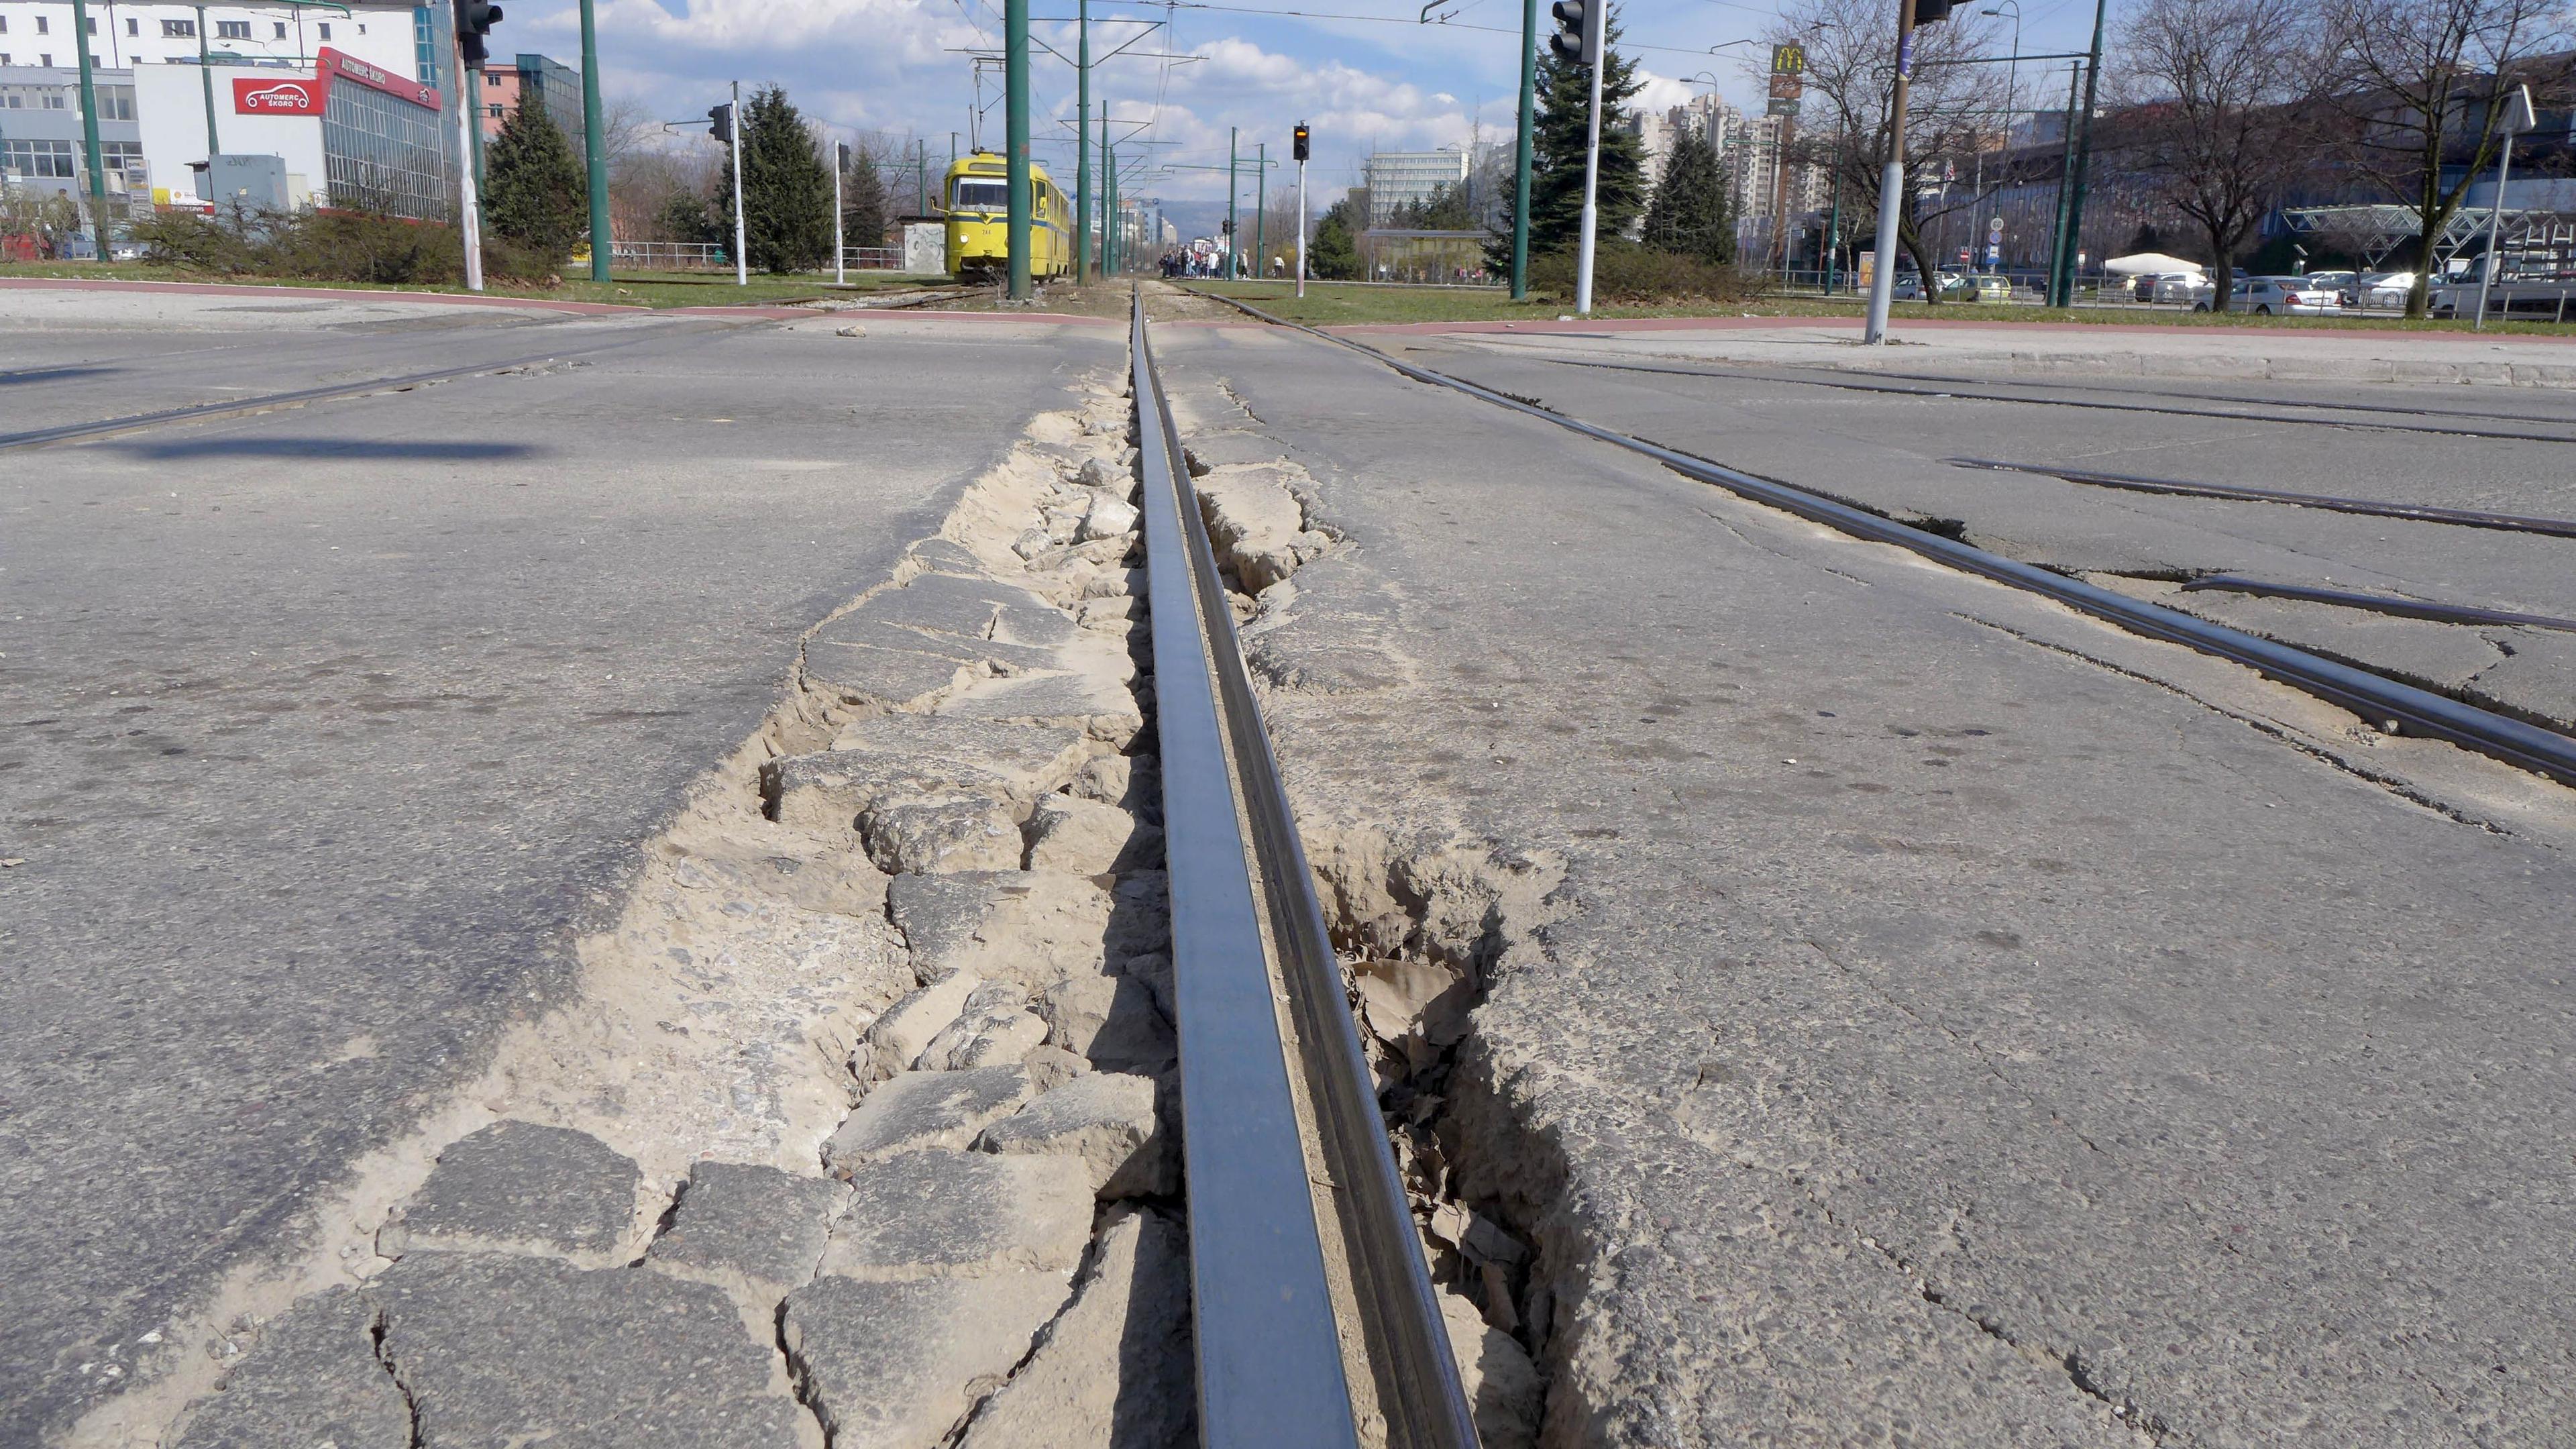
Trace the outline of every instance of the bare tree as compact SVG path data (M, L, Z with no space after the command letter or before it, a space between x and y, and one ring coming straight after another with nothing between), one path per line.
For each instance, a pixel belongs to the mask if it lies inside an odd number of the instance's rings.
M2438 246L2473 181L2484 175L2495 154L2504 117L2500 96L2534 77L2536 57L2565 39L2564 0L2323 0L2324 24L2340 71L2336 78L2345 152L2352 166L2417 214L2416 273L2406 310L2410 318L2427 314L2429 281L2439 265Z
M1926 227L1954 211L1979 209L1996 192L2025 178L2013 175L1997 142L2009 127L2003 67L1962 63L1997 51L1995 26L1962 5L1945 21L1916 30L1906 132L1908 180L1899 217L1899 240L1926 281L1926 299L1937 301L1936 269L1925 245ZM1890 137L1888 119L1896 46L1896 0L1790 0L1763 39L1770 45L1798 43L1806 49L1805 104L1789 163L1825 166L1854 208L1846 234L1865 237L1873 226ZM1767 76L1767 55L1748 66ZM1930 187L1919 182L1925 177L1945 178ZM1953 191L1952 178L1971 181Z
M2313 77L2311 57L2318 51L2313 0L2144 0L2123 22L2115 72L2127 106L2115 161L2139 177L2156 197L2199 228L2210 252L2215 311L2228 309L2236 254L2270 210L2284 187L2315 155L2298 103Z

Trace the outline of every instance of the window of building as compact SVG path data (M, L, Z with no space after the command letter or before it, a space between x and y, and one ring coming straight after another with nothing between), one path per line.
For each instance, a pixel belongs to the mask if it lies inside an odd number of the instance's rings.
M286 38L287 28L284 22L275 22L273 27L274 31L274 38L281 39Z
M39 63L42 67L51 68L54 64L54 56L48 52L39 55Z
M7 17L5 14L0 14L0 34L6 34L8 30Z
M98 88L100 112L104 119L130 122L136 119L134 91L131 86L107 86Z
M48 91L44 93L44 108L60 110L68 108L67 97L60 91Z
M51 140L24 138L0 138L0 174L29 178L71 179L75 177L73 145L69 140Z
M330 22L317 22L318 38L323 41L328 41L332 39L332 26Z
M220 20L215 22L217 38L247 40L251 38L251 23L247 21Z
M140 20L129 16L126 21L126 34L130 37L140 36Z
M49 17L40 14L35 17L36 23L36 33L40 35L49 34Z
M86 19L85 34L93 36L97 35L98 22L96 17L89 17Z
M164 18L161 22L161 34L166 38L193 38L197 35L196 22L192 19Z
M0 66L6 66L12 63L9 55L4 52L0 52ZM9 101L10 106L15 106L16 102L13 94Z

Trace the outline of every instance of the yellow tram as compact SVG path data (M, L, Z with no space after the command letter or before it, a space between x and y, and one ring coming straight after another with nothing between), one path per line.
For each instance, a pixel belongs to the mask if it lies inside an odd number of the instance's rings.
M962 279L1004 273L1008 267L1008 187L1006 159L1000 154L980 150L953 162L944 179L942 196L946 209L946 253L949 271ZM1032 162L1029 168L1031 192L1031 279L1042 280L1070 273L1074 257L1072 203L1043 168Z

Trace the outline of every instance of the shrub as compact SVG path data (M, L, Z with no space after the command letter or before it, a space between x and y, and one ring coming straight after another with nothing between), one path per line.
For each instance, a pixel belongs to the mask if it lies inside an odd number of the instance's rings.
M1651 249L1623 239L1607 239L1597 245L1593 291L1596 299L1643 304L1741 300L1754 294L1755 287L1733 269L1688 256ZM1575 293L1576 253L1569 248L1532 258L1529 271L1532 287L1569 301Z
M191 272L230 277L267 277L389 285L451 285L463 279L463 252L458 233L449 226L367 214L307 210L288 213L241 210L227 217L165 212L135 224L132 235L146 247L149 258ZM558 282L559 259L495 236L488 237L483 254L487 279L545 286Z

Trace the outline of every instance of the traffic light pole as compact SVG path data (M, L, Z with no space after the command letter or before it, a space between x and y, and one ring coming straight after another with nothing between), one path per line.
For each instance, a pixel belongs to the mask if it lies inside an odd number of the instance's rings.
M1030 158L1029 0L1005 0L1006 141L1008 296L1012 301L1025 301L1032 296L1032 194Z
M88 39L89 27L85 0L73 0L74 38L78 53L79 90L86 163L89 175L92 228L98 263L111 261L106 215L106 193L92 59Z
M1090 280L1092 266L1091 219L1093 214L1092 157L1087 135L1090 110L1090 75L1091 61L1087 30L1088 0L1078 0L1077 11L1078 36L1076 145L1077 149L1077 189L1075 234L1077 282Z
M846 285L845 208L843 200L843 174L846 163L846 143L835 140L833 144L833 203L834 237L833 255L836 285Z
M1606 44L1590 65L1590 96L1585 183L1581 213L1576 295L1576 315L1589 316L1592 309L1597 232L1597 199L1603 82L1606 59Z
M746 230L743 203L743 174L745 159L742 143L742 116L739 80L731 83L732 102L728 114L732 155L732 191L735 256L738 286L747 286Z
M459 170L460 198L459 226L463 250L465 287L470 292L482 292L484 288L480 234L479 198L473 156L472 135L477 123L472 107L464 103L465 91L460 85L458 113L460 132ZM460 33L460 43L456 55L459 77L465 74L466 68Z
M462 87L464 108L473 114L473 124L468 127L471 149L471 169L478 189L486 178L481 120L482 103L480 97L480 65L462 68Z
M1305 287L1307 272L1307 233L1308 219L1305 158L1300 157L1297 162L1297 205L1298 217L1296 279L1296 296L1302 299L1305 295ZM1534 7L1537 0L1530 0L1530 4Z
M1892 299L1900 215L1904 193L1904 150L1909 86L1916 12L1915 0L1899 0L1899 41L1889 114L1889 147L1883 171L1873 268L1864 339L1865 345L1884 345ZM1925 278L1926 287L1933 285L1932 279Z
M1513 301L1526 300L1531 178L1533 161L1537 34L1539 0L1525 0L1517 142L1510 285L1510 296Z
M598 53L595 0L580 0L579 11L582 51L586 175L588 195L592 279L599 283L610 283L613 246L609 202L609 186Z

